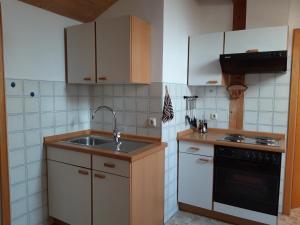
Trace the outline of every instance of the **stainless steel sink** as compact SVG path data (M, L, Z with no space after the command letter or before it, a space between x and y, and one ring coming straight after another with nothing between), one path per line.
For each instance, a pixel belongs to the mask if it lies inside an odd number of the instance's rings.
M119 151L127 153L140 149L148 145L153 144L150 142L146 142L134 141L122 139L120 141L118 144L113 140L109 138L105 137L97 136L84 136L80 137L65 141L64 142L71 144L86 146L97 148L106 149L106 150Z
M150 142L147 142L133 141L121 139L119 144L118 144L114 142L106 143L99 145L101 148L115 151L119 151L127 153L129 153L133 151L135 151L144 147L151 144Z
M95 136L82 136L84 137L80 137L66 141L67 142L74 144L89 146L97 146L106 143L112 142L112 140L108 138Z

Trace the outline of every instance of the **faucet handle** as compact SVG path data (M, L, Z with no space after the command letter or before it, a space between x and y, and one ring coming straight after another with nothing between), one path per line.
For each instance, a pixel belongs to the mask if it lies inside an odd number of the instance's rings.
M117 143L121 142L119 140L121 137L121 133L117 130L119 129L114 129L113 134L116 144Z

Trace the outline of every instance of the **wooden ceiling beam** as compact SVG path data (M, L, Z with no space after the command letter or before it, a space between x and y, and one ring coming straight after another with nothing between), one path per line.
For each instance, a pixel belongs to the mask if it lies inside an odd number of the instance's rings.
M237 99L230 99L229 114L229 128L232 129L243 129L244 117L244 93ZM244 30L246 27L246 18L247 0L233 0L233 30ZM239 75L229 75L227 79L228 81L228 85L237 84L241 84L243 85L245 81L245 76L246 75L243 74Z
M105 11L114 4L118 0L20 0L20 1L43 9L75 20L83 22L90 22L94 20Z
M246 14L247 4L247 0L233 0L233 30L242 30L246 28Z

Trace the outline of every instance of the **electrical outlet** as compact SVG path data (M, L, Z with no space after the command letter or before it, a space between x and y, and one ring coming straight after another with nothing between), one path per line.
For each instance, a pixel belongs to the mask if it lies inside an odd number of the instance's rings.
M152 128L156 128L157 124L157 122L156 118L152 117L151 116L148 120L148 127Z
M211 113L210 115L210 119L213 120L217 120L218 116L217 113Z

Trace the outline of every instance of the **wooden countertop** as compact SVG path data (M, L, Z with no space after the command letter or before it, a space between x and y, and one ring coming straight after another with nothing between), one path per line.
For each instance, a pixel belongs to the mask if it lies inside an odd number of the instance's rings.
M64 141L72 139L78 137L87 135L91 135L107 137L113 137L111 132L98 131L92 130L85 130L81 131L52 136L46 137L44 139L44 145L63 149L73 151L97 155L119 159L128 161L132 162L141 159L158 151L164 150L167 146L167 144L162 142L160 138L151 137L143 136L136 135L122 134L122 139L140 141L144 142L148 142L151 144L132 152L128 153L121 152L109 150L97 147L92 147L80 145L72 144L64 142Z
M286 149L286 142L284 134L280 134L261 132L255 132L239 130L226 129L222 129L210 128L207 134L203 135L198 132L191 129L177 133L177 141L187 141L191 142L202 143L225 146L242 148L273 152L281 153L285 153ZM222 137L227 134L239 134L244 135L249 137L260 136L267 136L272 137L280 142L280 147L276 147L259 145L246 144L242 143L238 143L222 141L217 141Z

